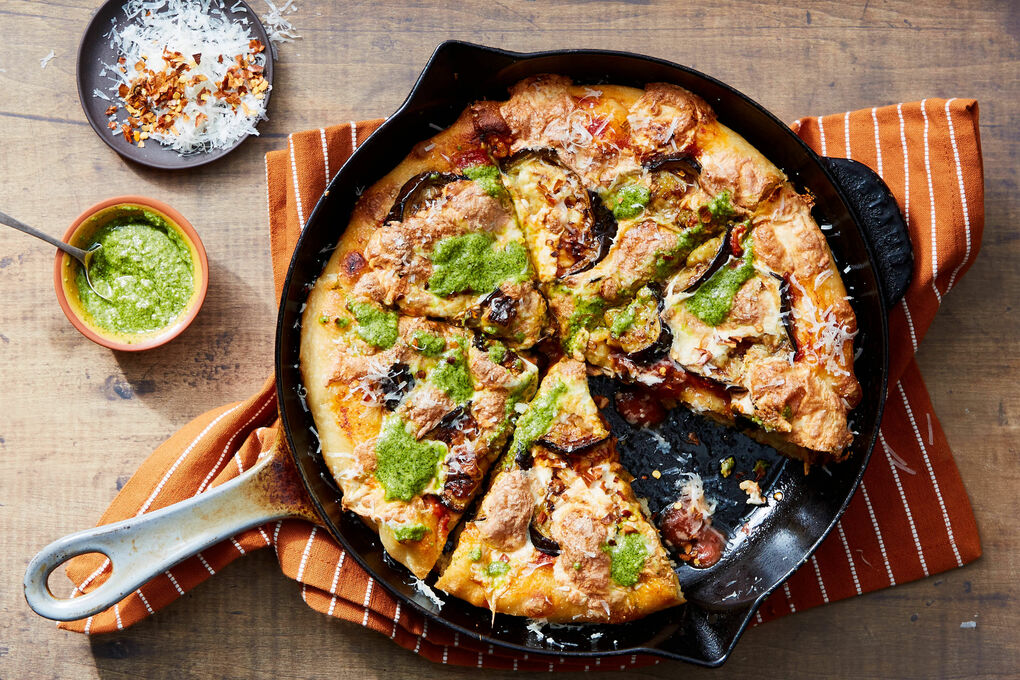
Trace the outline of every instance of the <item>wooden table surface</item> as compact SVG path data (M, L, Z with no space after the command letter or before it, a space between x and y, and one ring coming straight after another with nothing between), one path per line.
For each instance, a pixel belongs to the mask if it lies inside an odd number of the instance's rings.
M937 96L979 98L986 178L986 227L982 251L969 275L951 293L919 353L922 368L975 507L985 552L977 563L949 573L791 616L748 632L719 677L764 673L771 677L1018 677L1020 666L1020 541L1015 498L1020 472L1017 383L1020 204L1017 199L1020 5L1014 2L805 2L799 10L776 3L721 2L714 8L651 1L538 3L464 0L444 11L407 0L377 3L300 1L292 19L303 39L282 46L268 122L230 158L192 172L161 172L128 165L101 143L85 122L75 89L75 52L96 1L0 1L0 209L57 235L88 205L117 194L137 193L165 200L191 219L206 243L212 268L208 299L194 326L165 349L134 355L112 353L83 339L67 322L53 299L50 246L0 228L0 678L362 678L419 676L471 677L470 670L440 668L353 624L328 619L303 605L297 585L280 574L269 550L243 558L155 617L119 634L89 638L61 631L29 611L19 584L30 556L53 538L92 525L116 491L157 444L196 414L253 392L271 370L275 305L269 268L263 154L284 145L287 132L389 113L399 105L435 45L450 37L521 50L591 46L638 51L688 64L731 83L786 119ZM706 677L710 672L665 662L634 675ZM39 62L52 48L56 57L42 70Z

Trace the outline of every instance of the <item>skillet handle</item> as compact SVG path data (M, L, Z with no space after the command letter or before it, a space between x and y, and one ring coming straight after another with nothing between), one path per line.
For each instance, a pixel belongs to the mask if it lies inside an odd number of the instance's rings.
M876 260L878 277L882 281L886 303L890 308L899 302L908 288L912 278L914 258L909 232L895 198L881 177L865 164L849 159L822 157L824 163L842 189L856 215Z
M287 517L315 518L286 451L278 444L250 469L222 485L175 504L125 520L68 535L50 544L30 561L24 580L24 593L29 606L41 616L58 621L78 620L107 609L153 578L207 547L252 527ZM90 552L103 553L112 564L112 573L107 581L89 593L68 599L58 599L48 589L47 580L56 567L73 557Z

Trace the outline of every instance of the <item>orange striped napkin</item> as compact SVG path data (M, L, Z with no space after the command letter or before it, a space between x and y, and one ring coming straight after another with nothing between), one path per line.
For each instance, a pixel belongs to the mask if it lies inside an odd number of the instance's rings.
M758 623L809 607L928 576L975 560L981 552L975 521L960 477L913 356L940 304L976 257L983 227L983 181L976 101L932 100L798 120L792 127L822 155L855 158L880 172L898 199L910 229L916 256L916 275L906 297L891 313L892 350L890 392L878 445L859 491L838 526L810 560L758 611ZM302 520L285 520L247 531L172 568L110 609L85 620L60 625L68 629L88 633L117 631L153 613L249 551L272 546L286 575L302 583L302 599L315 610L377 630L400 645L439 663L527 670L585 669L587 664L512 655L458 636L404 608L357 565L323 529ZM271 380L251 399L201 415L162 445L128 482L99 521L104 524L162 507L234 478L271 446L277 433L274 384ZM301 227L333 174L381 120L340 125L291 135L287 149L267 154L266 165L271 244L277 295ZM94 555L74 559L66 569L78 592L88 592L108 577L109 563ZM603 668L625 668L657 662L656 658L636 655L593 662Z

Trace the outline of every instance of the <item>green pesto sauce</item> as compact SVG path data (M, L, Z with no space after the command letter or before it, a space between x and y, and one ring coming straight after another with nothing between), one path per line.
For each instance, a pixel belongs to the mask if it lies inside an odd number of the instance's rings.
M687 257L701 242L706 230L702 223L696 226L686 230L679 235L677 244L668 250L657 252L655 256L655 276L657 280L662 279L681 267L685 262Z
M361 302L353 302L348 304L348 308L355 317L358 324L355 331L364 341L380 349L387 349L394 344L398 336L398 314L394 311L386 310L369 303Z
M686 300L687 309L708 325L716 326L723 322L730 312L734 297L739 288L754 275L753 252L748 241L745 253L738 266L732 267L724 265L702 284L692 296Z
M394 531L394 536L398 542L414 542L421 541L428 532L428 528L421 524L407 525L397 527Z
M482 555L480 547L475 546L469 553L469 559L476 562L481 560Z
M506 574L509 570L510 566L508 562L496 561L497 562L492 562L487 565L485 570L487 575L494 578Z
M108 297L109 301L99 297L89 288L83 268L78 268L76 282L82 307L96 325L113 332L128 334L152 332L169 326L185 309L194 291L194 265L189 247L175 229L159 216L149 211L141 211L136 215L125 216L103 226L85 247L89 248L98 242L103 248L94 256L89 274L96 289Z
M471 233L465 235L449 237L439 241L430 257L433 267L433 272L429 279L429 290L437 296L444 297L463 292L488 293L496 289L499 284L508 280L520 281L527 276L529 269L528 253L520 242L511 242L501 249L497 249L493 237L483 233Z
M608 204L617 220L631 219L641 214L649 202L650 198L650 192L648 188L634 183L620 188L610 196Z
M385 499L409 502L426 487L436 474L438 461L447 453L447 446L441 442L428 440L418 441L408 432L406 424L396 415L385 418L375 449L377 461L375 475L385 490Z
M505 359L507 352L507 348L501 342L495 341L488 347L488 353L491 360L495 363L499 364Z
M463 169L464 175L478 183L485 192L490 196L496 198L500 197L505 191L503 186L498 168L494 165L479 165Z
M736 214L731 201L731 195L728 190L724 190L710 201L707 206L714 219L719 222L725 221Z
M618 535L615 546L608 547L607 551L611 557L610 574L612 579L621 586L631 586L637 583L641 572L644 566L648 553L643 536L639 533L624 534Z
M574 310L569 320L569 335L572 336L579 330L583 328L590 330L597 326L602 319L605 310L606 304L605 300L599 297L592 297L588 298L575 298L574 303Z
M613 320L610 329L611 335L615 338L619 338L634 325L638 312L645 306L654 301L654 299L648 289L642 289L634 300L631 301L623 311L618 313Z
M428 356L438 356L444 351L446 344L445 339L437 335L425 331L419 330L412 335L413 348Z
M473 384L463 348L458 346L445 353L430 374L428 380L447 395L456 403L463 403L470 399L474 392Z
M511 458L529 449L535 441L547 432L558 411L557 405L560 398L566 391L566 385L560 381L551 389L535 398L529 405L527 411L518 419L509 451Z
M602 321L606 303L601 297L574 297L574 310L568 321L568 327L567 336L564 341L564 348L571 353L575 350L575 341L579 340L578 335L580 331L594 329Z

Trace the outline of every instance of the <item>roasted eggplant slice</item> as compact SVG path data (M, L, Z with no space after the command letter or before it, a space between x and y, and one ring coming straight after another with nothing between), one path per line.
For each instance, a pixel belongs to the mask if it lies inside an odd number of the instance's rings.
M524 149L513 154L502 162L504 178L522 223L530 250L541 280L546 282L588 269L593 266L605 256L616 233L616 221L612 214L595 194L587 190L579 176L561 163L554 150L548 149Z
M502 290L498 288L482 300L481 304L483 320L501 327L508 327L517 315L517 301L505 294Z
M421 208L427 202L436 198L445 185L455 181L468 179L464 176L451 173L425 172L417 175L408 180L401 189L386 219L387 222L395 221L401 222Z
M578 454L586 451L605 441L609 438L609 431L601 425L600 419L596 416L599 426L594 428L589 418L576 413L563 413L544 435L538 439L537 443L557 454L564 455Z
M452 446L467 437L474 437L477 433L477 425L470 413L470 401L466 404L459 405L447 414L425 435L425 439L437 440Z
M686 293L694 291L707 281L717 271L727 262L732 251L730 235L732 227L728 227L722 238L718 249L713 257L707 264L701 263L688 267L681 276L693 277L689 282L679 282L682 286L678 292Z
M785 329L794 352L798 350L794 329L790 291L790 283L788 277L784 275L780 275L774 272L770 272L772 276L779 280L780 310L780 314Z
M643 349L629 355L629 358L637 364L646 365L650 365L667 356L673 343L673 335L668 325L661 322L661 317L657 314L659 332L655 342Z
M555 557L560 554L560 547L559 543L550 537L543 533L542 528L537 525L534 519L529 525L529 533L533 546L542 553Z
M649 171L666 171L684 175L691 179L696 180L702 170L701 164L695 158L689 154L683 152L679 153L658 156L654 157L643 163L643 167Z
M385 408L389 411L394 411L399 405L403 398L415 386L415 379L408 365L401 362L392 365L387 373L379 382L379 389L382 394L382 401Z
M605 316L608 324L612 344L618 346L623 353L633 355L641 352L657 343L664 327L660 317L663 302L661 289L654 283L641 288L629 304L607 311Z

